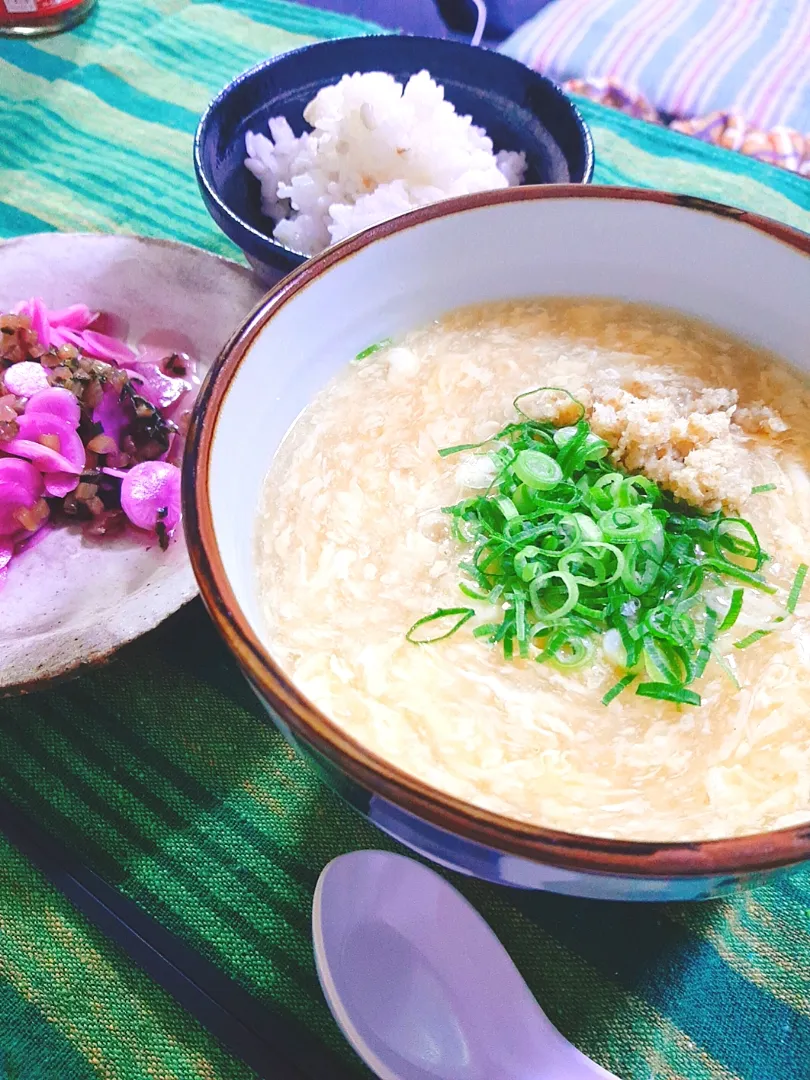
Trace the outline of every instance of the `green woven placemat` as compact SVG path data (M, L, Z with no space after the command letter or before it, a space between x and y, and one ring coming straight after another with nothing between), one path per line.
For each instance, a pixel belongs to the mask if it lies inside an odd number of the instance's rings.
M37 821L77 849L90 866L264 1002L301 1022L334 1057L336 1070L363 1077L322 1002L311 958L308 922L313 883L328 858L355 847L385 846L383 838L342 805L267 724L197 602L158 631L125 650L116 662L55 690L0 705L0 790ZM191 168L191 139L197 117L212 93L234 74L269 54L315 39L373 29L352 20L271 0L228 0L207 4L176 0L101 0L96 16L72 33L35 43L0 42L0 237L45 229L126 231L173 237L234 255L201 206ZM627 1080L810 1080L810 873L804 871L731 901L693 906L626 906L520 893L456 881L494 926L555 1023L587 1053ZM6 844L0 841L0 1066L12 1080L187 1080L248 1080L252 1075L91 927ZM729 201L810 230L810 183L584 102L595 137L598 181L663 187Z

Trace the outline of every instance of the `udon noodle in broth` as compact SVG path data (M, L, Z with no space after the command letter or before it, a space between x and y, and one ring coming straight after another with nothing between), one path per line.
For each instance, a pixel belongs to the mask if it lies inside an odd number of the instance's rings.
M347 365L296 421L270 467L258 522L257 563L270 652L309 699L367 748L440 790L512 818L574 833L640 840L693 840L759 832L810 819L810 603L801 596L786 606L797 569L807 559L810 530L810 387L776 358L711 327L663 309L599 300L540 299L463 308ZM746 587L738 619L711 641L694 686L700 706L639 696L631 684L605 706L602 698L624 673L614 640L599 636L586 664L572 668L512 655L473 632L500 611L498 598L473 599L459 590L469 546L442 509L488 491L497 471L487 446L440 456L439 449L488 440L515 419L514 398L539 386L562 388L583 405L591 431L608 444L613 467L648 477L694 513L745 518L770 557L760 571L772 592ZM456 632L432 644L413 644L405 634L426 613L449 608L475 611ZM703 588L722 622L734 591L708 574ZM560 396L553 424L576 423L570 399Z

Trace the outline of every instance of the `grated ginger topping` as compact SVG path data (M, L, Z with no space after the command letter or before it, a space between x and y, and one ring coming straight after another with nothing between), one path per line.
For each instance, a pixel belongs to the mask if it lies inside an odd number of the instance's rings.
M786 431L788 427L776 411L761 402L739 408L736 389L702 386L698 381L674 380L668 372L649 371L622 378L619 372L609 368L598 375L584 393L587 416L594 431L613 447L613 462L631 472L643 473L679 498L706 511L737 510L751 492L755 474L750 435L762 434L775 435ZM566 423L565 405L561 405L560 423Z

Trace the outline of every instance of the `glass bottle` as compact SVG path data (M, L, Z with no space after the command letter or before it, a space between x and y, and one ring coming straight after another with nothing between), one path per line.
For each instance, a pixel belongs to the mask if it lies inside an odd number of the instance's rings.
M96 0L0 0L0 35L31 36L57 33L75 26L87 16L95 5Z

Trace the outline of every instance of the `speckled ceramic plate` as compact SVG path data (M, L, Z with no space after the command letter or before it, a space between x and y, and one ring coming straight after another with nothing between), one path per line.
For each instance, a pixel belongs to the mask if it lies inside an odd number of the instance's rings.
M165 551L132 535L97 543L85 540L77 528L57 528L48 531L13 561L0 597L0 693L34 689L49 680L74 672L83 665L104 661L119 647L158 625L196 594L196 586L182 536ZM247 269L197 249L174 243L132 237L71 234L40 234L11 240L0 245L0 311L8 311L17 301L38 295L52 308L79 302L122 319L132 344L153 331L178 333L189 340L189 348L205 373L232 332L262 295L264 289Z

